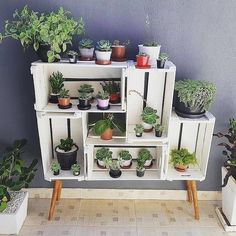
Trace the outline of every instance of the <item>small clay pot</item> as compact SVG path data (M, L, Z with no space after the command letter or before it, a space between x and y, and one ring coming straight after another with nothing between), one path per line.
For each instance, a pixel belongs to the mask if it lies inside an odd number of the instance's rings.
M116 61L120 61L125 60L126 47L122 45L117 45L119 46L113 45L112 48L112 56L111 54L112 60Z
M138 55L136 56L137 66L140 67L144 67L148 66L149 56L142 56Z
M56 176L59 175L60 171L59 169L58 171L54 171L53 174L54 175Z
M70 104L70 98L69 97L67 98L60 98L59 96L58 101L60 106L63 107L68 107Z
M101 135L101 139L104 140L111 140L112 139L112 135L113 131L111 128L107 128L109 129L106 129L104 133Z
M115 104L120 102L120 94L118 93L113 93L111 94L110 95L109 102Z
M155 136L157 137L161 137L162 135L162 131L157 130L159 131L155 130Z

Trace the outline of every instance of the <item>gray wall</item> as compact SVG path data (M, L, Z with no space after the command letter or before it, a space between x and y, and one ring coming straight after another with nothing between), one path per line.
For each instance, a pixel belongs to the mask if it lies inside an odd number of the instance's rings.
M4 30L4 20L10 19L14 10L23 7L26 3L31 8L37 11L44 12L55 10L61 6L70 11L76 17L82 16L86 24L87 35L95 40L106 38L111 40L116 39L130 39L132 44L129 48L128 56L132 59L137 52L137 45L149 38L156 38L162 46L163 51L167 51L177 67L177 79L182 78L202 79L214 82L218 89L216 100L211 110L216 117L216 131L227 129L228 118L235 116L236 101L234 95L236 88L236 37L235 33L236 23L236 1L232 0L156 0L134 0L130 1L122 0L49 0L32 1L20 0L0 1L0 32ZM26 152L28 160L36 157L40 159L39 145L35 114L33 106L34 96L32 78L30 74L30 63L37 58L31 48L24 53L19 42L8 39L0 45L0 106L1 110L0 123L0 148L1 152L6 145L11 143L14 139L24 137L29 140ZM68 182L66 186L106 188L140 188L163 189L184 189L184 183L180 182L92 182L88 183ZM217 140L213 140L207 176L206 180L198 185L200 190L219 190L220 180L220 168L222 160L220 149L216 147ZM41 163L36 177L31 186L36 187L47 187L52 185L43 179ZM145 19L148 12L150 19L150 31L148 35L145 30Z

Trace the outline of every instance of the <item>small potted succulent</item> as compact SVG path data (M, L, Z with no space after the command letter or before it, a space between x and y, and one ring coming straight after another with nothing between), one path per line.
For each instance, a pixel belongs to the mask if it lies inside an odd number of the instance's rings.
M191 163L191 165L196 165L197 163L197 161L195 153L190 153L187 148L182 148L180 149L175 149L171 150L171 154L169 155L171 156L170 163L172 163L175 169L180 172L185 172Z
M76 163L77 164L73 164L71 167L71 170L74 176L79 176L80 172L80 165Z
M79 93L90 93L92 95L94 91L94 90L92 86L93 85L87 84L84 84L80 85L80 88L78 90Z
M61 90L64 86L64 81L63 74L61 72L57 71L58 72L53 72L51 76L50 74L49 81L51 88L51 92L49 100L50 103L58 103L58 97Z
M149 150L144 148L140 150L138 154L138 158L137 161L142 161L140 160L144 161L144 164L143 164L145 168L148 168L152 166L152 160L153 158Z
M70 50L72 51L68 51L67 54L69 58L69 62L73 64L77 63L77 61L78 53L76 51Z
M78 147L73 141L74 140L68 137L69 138L64 139L60 139L60 143L57 147L56 145L55 151L57 155L57 158L62 170L70 170L72 165L75 164L76 164L77 155Z
M139 49L139 53L144 53L148 55L149 55L150 59L149 59L151 66L156 66L156 61L159 57L160 51L161 46L156 42L154 41L150 41L152 42L147 42L143 44L139 45L138 44Z
M104 65L111 64L111 55L112 51L111 49L111 45L110 41L106 40L101 40L97 42L97 46L95 51L96 57L96 64L100 64Z
M93 127L93 131L96 135L100 135L102 140L108 140L112 139L113 129L116 128L123 133L125 132L125 128L121 125L114 119L114 115L112 114L108 114L106 118L103 119L96 122Z
M146 161L146 160L142 158L138 158L137 161L136 171L136 175L139 177L143 177L145 173L145 169L144 165Z
M82 39L79 43L79 49L81 57L80 58L81 61L89 61L94 59L93 54L94 54L94 50L93 41L90 39Z
M97 108L101 110L108 110L110 108L109 103L109 99L110 97L108 92L104 91L99 91L96 97L97 99Z
M126 51L127 46L131 43L129 42L131 41L127 40L122 43L118 40L114 40L112 46L112 56L111 56L113 61L120 61L118 62L126 61L126 55L125 57Z
M91 93L79 93L79 104L77 106L79 110L89 110L91 107L90 101L92 97Z
M145 107L142 112L141 117L143 122L144 132L151 132L153 130L153 126L156 122L156 120L160 117L156 114L157 112L158 111L150 107Z
M60 173L61 167L59 163L57 162L52 162L51 166L51 170L53 173L53 175L59 175Z
M203 116L204 116L205 112L209 109L212 103L216 93L216 86L212 83L207 81L195 80L180 80L175 83L176 100L175 101L175 110L178 115L185 118L199 118Z
M120 177L122 173L120 169L120 162L117 160L111 160L111 159L107 161L106 164L107 169L109 169L109 175L113 178L118 178Z
M134 130L137 138L138 137L142 137L142 136L144 129L143 125L141 124L136 124Z
M136 55L136 59L137 65L136 63L136 68L148 68L151 66L148 64L149 60L149 55L145 53L138 53L140 54Z
M113 81L109 81L109 82L104 81L101 85L104 91L109 93L109 102L115 104L120 102L120 84Z
M112 160L112 150L111 152L109 148L101 147L103 148L98 149L96 153L96 155L97 163L98 167L102 168L106 168L106 164L108 160Z
M59 101L58 107L61 109L66 109L71 108L72 104L70 102L69 90L67 90L64 88L62 88L59 94L58 103Z
M165 64L165 63L169 58L168 54L166 53L160 53L160 54L157 60L157 68L164 68Z
M162 135L162 131L163 133L164 128L161 124L157 124L154 126L155 132L155 136L157 137L161 137Z
M123 168L130 168L130 167L132 164L132 156L128 150L122 150L119 154L120 166Z

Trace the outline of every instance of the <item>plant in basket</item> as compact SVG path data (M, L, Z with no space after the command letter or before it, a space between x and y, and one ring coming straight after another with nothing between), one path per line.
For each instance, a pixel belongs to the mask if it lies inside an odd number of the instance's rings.
M77 61L78 53L76 51L70 50L72 51L68 51L67 54L69 58L69 62L73 64L77 63Z
M111 54L112 52L111 45L110 41L106 40L101 40L97 42L97 46L95 51L96 57L96 63L99 64L105 65L110 64L111 64Z
M91 106L90 102L92 98L92 97L91 93L79 93L79 104L77 106L79 110L87 110L91 108Z
M88 61L93 60L94 48L93 41L90 39L84 38L86 39L82 39L79 43L79 49L81 56L80 60L84 61Z
M120 167L121 166L123 168L130 168L130 167L132 164L132 156L128 150L123 150L119 152Z
M109 101L110 97L108 92L106 91L99 91L96 97L97 99L97 108L101 110L108 110L110 108Z
M152 163L153 157L148 149L142 148L144 149L142 149L139 151L137 161L139 160L143 160L141 161L145 160L144 165L145 168L151 167L152 165Z
M106 165L107 161L112 160L112 150L111 152L109 148L101 147L103 148L98 149L96 153L96 157L98 166L101 168L106 168Z
M138 137L142 137L143 131L144 133L144 128L142 124L136 124L134 130L137 138Z
M58 107L61 109L66 109L71 108L72 104L70 102L69 90L67 90L64 88L62 88L59 94L58 103L59 101Z
M151 107L145 107L142 112L141 117L143 122L144 132L151 132L153 130L153 126L156 122L156 120L160 117L156 114L157 112L158 111L154 109Z
M59 163L57 162L52 162L51 166L51 170L53 173L53 175L59 175L60 173L61 167Z
M126 59L126 55L125 57L126 51L127 46L131 43L129 42L131 41L127 40L123 42L118 41L120 40L114 40L112 46L112 56L111 56L113 61L125 61Z
M115 104L120 102L120 83L114 82L116 81L111 81L105 82L107 81L103 81L103 83L101 83L101 85L104 91L109 93L109 101L110 103L114 103Z
M64 81L63 74L61 72L57 71L58 72L53 72L51 76L50 74L49 81L51 88L51 92L49 100L50 103L58 103L58 99L60 91L61 91L64 86Z

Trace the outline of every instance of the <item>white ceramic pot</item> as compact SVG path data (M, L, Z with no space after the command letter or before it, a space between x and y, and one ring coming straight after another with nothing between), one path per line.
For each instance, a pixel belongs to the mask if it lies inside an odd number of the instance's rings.
M94 50L94 48L86 49L88 48L80 48L79 46L79 52L80 50L81 57L89 58L93 58Z
M110 61L111 55L112 52L110 51L103 51L95 50L95 52L97 60L104 61Z
M228 181L228 184L224 187L222 189L222 210L224 214L229 222L231 226L236 226L236 180L231 176ZM224 167L222 167L222 182L223 184L223 180L227 172L226 168Z
M151 160L147 160L144 165L145 167L149 167L151 165L152 159Z
M98 164L103 167L106 167L105 162L100 160L98 160Z
M153 126L153 125L143 122L142 123L142 124L144 128L144 130L152 130Z
M150 65L156 67L156 61L159 57L160 51L161 46L159 45L154 47L150 46L148 46L138 45L139 49L139 53L145 53L149 55L149 61Z
M128 160L122 160L121 165L121 167L126 167L130 166L132 159Z
M109 99L104 100L100 99L97 99L98 105L99 107L104 108L108 107L109 103Z

